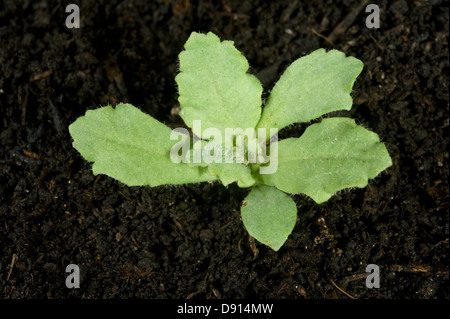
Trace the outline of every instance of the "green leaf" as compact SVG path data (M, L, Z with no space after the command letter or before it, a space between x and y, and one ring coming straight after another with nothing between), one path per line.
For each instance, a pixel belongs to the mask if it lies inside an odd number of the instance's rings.
M225 41L221 42L219 38L211 32L205 35L193 32L185 44L185 51L180 52L180 72L175 78L179 91L179 100L181 108L180 115L188 126L192 128L197 136L201 136L201 132L193 125L193 120L201 120L202 128L217 128L224 134L224 128L255 128L261 114L261 99L262 87L258 79L253 75L246 73L249 67L247 60L234 46L232 41Z
M279 189L289 193L305 193L318 203L326 202L336 191L351 187L366 187L369 179L374 178L382 171L393 164L384 144L380 142L378 135L356 124L353 119L345 118L327 118L316 124L309 126L300 138L289 138L278 142L278 169L273 175L260 175L265 184L276 186Z
M273 187L261 185L253 188L249 194L245 199L241 208L241 214L243 223L250 235L260 242L270 247L276 251L283 245L292 231L295 225L297 216L297 208L295 203L288 195Z
M74 146L86 160L94 162L92 169L94 174L106 174L130 186L175 184L192 183L214 180L217 178L209 174L207 169L182 163L177 164L172 162L170 158L170 150L177 141L170 140L171 129L155 119L129 104L118 104L114 110L110 105L94 110L88 110L85 115L79 118L68 127L74 142Z
M233 162L229 163L226 162L226 151L221 147L217 150L218 154L217 159L221 162L210 161L213 159L210 159L205 163L205 153L214 153L214 148L208 144L212 142L202 140L198 140L194 144L193 148L188 151L186 155L186 160L190 165L207 166L210 174L217 177L221 182L225 186L237 181L239 187L245 188L253 185L256 181L251 173L250 167L242 163L238 163L234 157ZM202 154L201 162L199 162L199 158L195 159L194 152L194 148L198 148L197 154Z
M286 70L274 87L263 110L260 121L256 127L261 128L276 128L280 130L290 124L298 122L307 122L330 112L338 110L349 110L352 105L351 91L355 80L362 70L364 63L353 57L346 57L344 53L336 50L327 52L323 49L319 49L294 61ZM267 133L267 138L271 137Z
M255 184L255 180L251 174L251 171L249 167L243 164L239 163L212 163L208 166L210 174L217 175L225 187L231 183L237 182L239 187L244 188L249 187Z

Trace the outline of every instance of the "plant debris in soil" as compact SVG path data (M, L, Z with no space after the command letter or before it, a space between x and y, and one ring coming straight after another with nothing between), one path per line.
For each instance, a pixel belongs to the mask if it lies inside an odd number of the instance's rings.
M68 29L65 25L67 2L3 0L0 7L0 298L297 298L301 299L348 298L449 298L449 90L449 11L444 1L380 1L380 29L366 28L364 5L350 1L196 1L190 0L126 1L80 1L80 29ZM303 195L293 195L299 211L296 227L284 246L277 252L254 241L245 230L240 219L240 205L249 190L208 183L154 187L128 187L106 176L93 176L91 166L73 149L67 126L89 109L121 102L131 103L172 128L184 125L177 114L177 92L174 80L178 66L177 56L191 31L214 32L223 39L232 40L249 61L251 70L264 84L264 98L290 62L318 48L337 49L362 60L366 66L354 85L352 111L330 114L351 117L379 134L393 158L393 165L363 189L344 190L320 206ZM65 284L68 264L77 264L80 270L80 289L68 289ZM380 269L380 288L366 288L367 264L377 264ZM296 124L280 132L280 137L301 135L307 124Z

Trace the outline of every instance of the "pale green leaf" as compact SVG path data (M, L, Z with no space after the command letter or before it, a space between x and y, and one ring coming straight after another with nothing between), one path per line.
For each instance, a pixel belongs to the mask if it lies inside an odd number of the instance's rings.
M297 208L295 202L287 195L274 187L261 185L254 187L245 199L241 208L241 215L243 223L250 235L260 242L270 247L276 251L283 245L292 231L295 225L297 217Z
M251 173L250 166L237 162L235 157L233 157L231 162L227 162L226 155L226 151L221 146L220 144L217 150L210 146L215 144L214 143L202 140L199 140L194 143L193 148L188 151L186 155L186 160L190 165L207 166L211 175L216 176L221 182L225 186L237 181L239 187L245 188L252 186L255 182L255 180ZM215 151L217 151L217 156L215 156Z
M356 124L353 119L345 118L327 118L316 124L309 126L300 138L290 138L277 142L278 148L278 169L273 175L260 175L265 184L272 185L288 193L305 193L318 203L326 201L337 191L351 187L366 187L369 179L375 178L382 171L393 164L384 144L380 142L378 135Z
M362 70L364 63L353 57L346 57L344 53L336 50L327 52L323 49L319 49L294 61L285 71L274 87L263 110L260 121L256 127L261 128L276 128L281 129L293 123L300 122L307 122L330 112L338 110L349 110L352 105L351 91L355 80Z
M185 44L185 51L180 52L180 72L175 79L177 83L179 92L179 100L181 108L180 115L186 124L193 129L194 134L201 136L202 131L194 126L193 120L201 120L202 129L211 128L217 128L224 134L224 128L254 128L259 120L261 112L261 100L262 86L256 77L247 73L249 66L245 57L236 49L231 41L221 41L214 33L202 34L193 32Z
M255 184L255 180L251 174L250 168L246 165L239 163L212 163L208 166L210 174L217 175L225 187L231 183L237 182L239 187L245 188L251 186Z
M170 140L171 129L155 119L129 104L118 104L115 109L109 106L87 111L85 115L79 118L68 127L74 142L74 146L86 160L93 162L93 174L106 174L130 186L175 184L192 183L213 180L217 178L208 173L207 168L196 167L183 163L173 163L170 158L170 150L177 141Z

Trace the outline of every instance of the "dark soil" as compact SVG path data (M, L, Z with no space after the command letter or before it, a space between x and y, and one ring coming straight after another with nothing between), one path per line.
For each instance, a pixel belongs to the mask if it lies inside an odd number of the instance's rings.
M367 29L365 7L351 1L266 1L147 1L80 1L81 29L67 29L65 7L69 2L4 0L0 5L0 297L5 298L323 298L449 298L449 56L448 52L449 22L448 4L440 1L380 1L380 29ZM252 240L240 221L240 206L248 191L233 185L227 188L218 183L208 183L155 187L128 187L106 176L92 176L91 167L72 146L67 126L88 110L103 105L130 102L169 126L179 126L182 120L171 112L178 102L174 78L177 73L177 57L191 31L214 32L224 39L233 40L249 61L251 70L263 83L267 94L284 69L294 60L318 48L335 48L363 60L365 67L354 87L354 108L337 114L356 118L357 122L378 133L393 158L393 165L363 189L343 191L324 204L318 205L304 195L293 196L299 211L296 227L284 246L277 252ZM65 266L74 263L81 269L81 289L67 289ZM380 289L365 287L365 270L368 263L380 266ZM280 137L301 135L305 125L296 125L280 133Z

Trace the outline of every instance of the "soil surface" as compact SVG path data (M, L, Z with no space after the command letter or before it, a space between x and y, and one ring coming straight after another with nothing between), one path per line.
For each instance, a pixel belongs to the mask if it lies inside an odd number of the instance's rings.
M65 24L67 2L3 0L0 7L0 298L299 298L313 299L336 298L449 298L449 56L448 52L449 22L448 4L440 1L380 1L380 28L367 29L365 6L369 2L335 1L169 1L78 1L81 17L80 28L68 29ZM91 167L73 147L67 126L88 110L104 105L128 101L173 128L183 123L174 111L178 105L174 78L178 67L177 57L191 31L214 32L223 39L232 40L249 61L252 72L263 82L266 97L282 72L294 60L319 48L338 49L363 61L365 66L353 89L354 106L350 112L336 112L328 116L348 116L377 133L386 144L394 164L363 189L345 190L319 206L305 195L292 195L299 209L297 227L278 253L250 238L240 219L240 204L250 190L232 185L224 188L219 182L155 187L128 187L104 175L93 176ZM81 278L80 289L68 289L65 284L68 264L79 265ZM380 270L380 288L368 289L365 284L367 264L377 264ZM297 124L279 133L281 137L301 135L307 125Z

